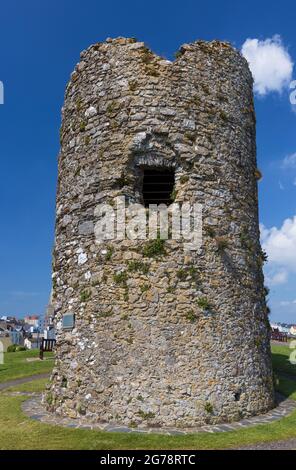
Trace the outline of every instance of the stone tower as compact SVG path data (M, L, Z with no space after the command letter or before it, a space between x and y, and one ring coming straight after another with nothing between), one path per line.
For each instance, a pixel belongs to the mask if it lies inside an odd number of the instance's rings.
M93 45L83 52L67 87L62 119L57 202L56 235L53 268L53 286L57 340L56 363L46 397L48 407L59 414L74 417L85 416L91 421L144 425L190 427L202 424L232 421L264 412L274 406L268 322L262 271L263 255L259 244L255 128L251 74L244 58L227 43L198 41L181 47L176 59L170 62L154 54L141 42L132 39L118 38ZM116 196L124 196L127 204L155 202L197 202L202 205L203 238L200 251L187 251L180 241L112 239L98 244L94 233L97 205L103 203L114 204ZM149 188L157 188L155 199ZM165 191L158 191L162 183Z

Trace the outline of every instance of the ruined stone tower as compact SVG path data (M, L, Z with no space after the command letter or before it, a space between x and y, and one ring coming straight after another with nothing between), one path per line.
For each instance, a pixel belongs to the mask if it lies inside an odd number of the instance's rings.
M155 55L140 42L130 39L118 38L94 45L84 51L67 87L62 119L57 205L56 233L53 272L53 298L57 331L56 363L46 398L48 407L56 413L73 417L85 416L90 420L133 425L176 426L185 427L236 420L266 411L273 406L273 397L268 324L262 270L263 257L259 243L257 199L255 128L251 74L244 58L227 43L198 41L182 46L173 63ZM94 232L97 205L103 203L113 204L116 196L125 196L126 203L171 202L197 202L202 205L203 237L201 251L186 251L181 241L110 240L97 244ZM164 184L165 190L152 197L148 186Z

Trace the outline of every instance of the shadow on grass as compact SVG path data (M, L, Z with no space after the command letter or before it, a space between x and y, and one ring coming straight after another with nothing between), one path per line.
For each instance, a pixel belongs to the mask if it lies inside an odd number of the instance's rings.
M272 356L272 360L274 372L279 374L282 373L289 375L292 379L294 376L296 381L296 364L291 364L290 360L289 359L289 355L288 355L284 353L273 353Z

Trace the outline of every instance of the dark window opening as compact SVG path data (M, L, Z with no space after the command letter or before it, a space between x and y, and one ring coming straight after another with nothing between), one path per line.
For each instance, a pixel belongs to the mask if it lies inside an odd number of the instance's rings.
M145 207L147 207L151 204L162 204L170 205L173 201L173 193L175 180L174 171L167 169L161 169L157 170L153 169L144 169L143 176L143 187L142 191L144 202Z

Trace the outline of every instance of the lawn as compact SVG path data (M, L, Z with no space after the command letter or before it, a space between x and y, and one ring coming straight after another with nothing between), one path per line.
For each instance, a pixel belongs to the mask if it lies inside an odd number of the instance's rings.
M289 362L289 357L293 350L287 345L272 344L272 356L274 371L278 374L282 373L283 374L287 374L292 376L295 375L296 377L296 365Z
M27 350L29 351L18 352L4 353L4 364L0 364L0 383L8 381L13 379L20 378L43 373L50 372L53 366L53 357L52 353L45 353L45 360L41 361L34 361L30 362L26 360L28 359L38 358L39 354L39 350Z
M202 433L183 436L148 435L119 433L112 433L65 428L43 424L28 418L22 413L20 407L21 403L27 397L19 396L10 396L7 392L3 391L0 396L0 449L137 449L216 449L237 447L254 443L260 441L278 440L296 437L296 411L289 416L271 424L256 426L246 429L224 433ZM296 400L296 382L280 376L280 372L285 372L289 369L289 374L296 376L295 365L291 368L286 364L290 351L287 346L273 346L274 362L276 371L280 378L277 388L283 394ZM46 380L39 380L13 388L13 390L34 391L40 391L45 386Z

